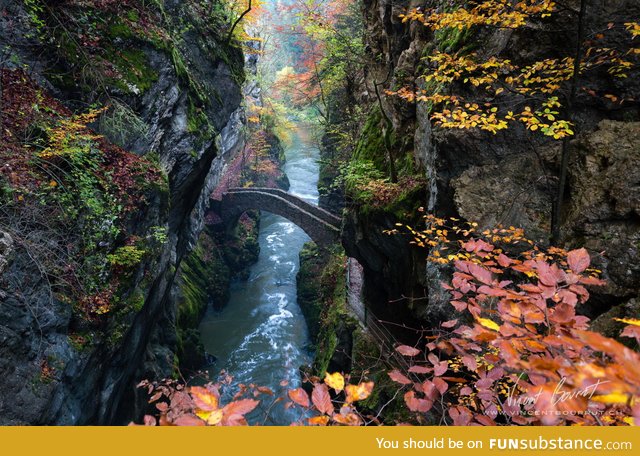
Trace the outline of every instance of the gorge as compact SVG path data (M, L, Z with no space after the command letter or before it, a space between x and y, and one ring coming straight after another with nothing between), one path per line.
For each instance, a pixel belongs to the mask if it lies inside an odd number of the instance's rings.
M500 399L485 392L511 386L516 374L526 369L541 385L562 374L559 359L574 367L583 363L605 370L619 367L614 352L637 357L640 307L640 138L639 5L633 0L504 1L362 0L231 2L223 0L0 0L1 122L0 167L0 425L120 425L136 422L187 424L244 424L244 414L224 413L242 401L249 424L571 424L564 418L549 422L491 415ZM616 391L636 398L640 385L628 371L616 370ZM579 406L622 410L610 424L622 424L633 415L628 405L583 403ZM171 398L183 394L190 408L174 413ZM204 411L197 393L221 406ZM585 378L565 385L579 390ZM521 363L541 358L538 368Z

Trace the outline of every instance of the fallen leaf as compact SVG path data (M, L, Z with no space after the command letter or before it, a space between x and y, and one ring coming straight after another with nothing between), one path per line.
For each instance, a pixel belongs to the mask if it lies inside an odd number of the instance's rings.
M478 323L484 327L495 331L499 331L500 327L500 326L493 321L489 319L483 318L477 318Z
M318 410L322 413L329 415L333 414L333 405L329 393L327 385L323 384L316 384L313 389L311 397L313 403Z
M309 398L306 392L301 387L296 389L288 391L288 395L291 400L297 404L305 408L310 406Z
M337 394L344 389L345 382L344 378L341 373L337 372L330 374L327 372L325 376L324 383L335 390Z
M374 386L374 382L363 382L357 385L347 385L345 389L346 395L346 401L349 403L366 399L370 395L372 391Z

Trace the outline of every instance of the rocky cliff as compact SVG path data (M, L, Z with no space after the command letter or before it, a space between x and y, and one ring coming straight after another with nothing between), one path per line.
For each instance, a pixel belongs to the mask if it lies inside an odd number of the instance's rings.
M244 74L242 53L226 41L224 8L221 3L188 1L142 2L88 1L1 1L2 97L3 152L0 156L0 246L0 421L4 424L119 424L133 417L137 379L172 375L176 368L176 273L201 234L209 197L239 147L244 114L240 107ZM90 117L77 116L92 106L109 106ZM31 124L16 122L17 117L31 119Z
M362 103L368 103L372 111L367 122L375 123L374 134L363 125L361 138L352 155L352 163L366 144L372 145L385 172L382 109L393 126L392 150L401 167L400 174L416 174L426 177L426 194L413 196L406 207L418 204L440 216L454 216L477 222L484 228L498 225L523 227L531 238L544 245L549 242L553 203L558 191L561 144L518 127L493 134L471 129L443 129L430 119L433 106L423 102L414 103L388 93L403 87L432 94L435 87L426 85L424 77L434 70L426 58L436 52L476 52L484 58L496 57L519 62L574 54L577 46L579 1L569 1L557 16L513 30L474 27L464 32L445 28L434 33L418 21L404 21L401 16L414 7L426 11L446 11L451 2L366 0L361 3L368 62L361 97ZM594 254L610 285L596 293L589 308L581 309L592 318L638 295L638 237L640 232L637 164L640 158L637 139L639 125L637 57L632 57L628 77L618 79L605 70L582 75L572 108L577 135L567 143L569 165L560 222L560 244L570 248L585 246ZM373 305L390 315L410 309L412 316L433 325L450 314L447 297L438 286L448 273L446 267L427 265L411 248L381 234L398 221L415 225L419 220L387 209L371 216L371 208L353 203L346 218L345 243L346 251L360 261L366 270L365 289ZM622 25L640 14L637 2L621 0L610 2L587 1L583 28L589 45L623 50L623 40L630 41ZM452 82L448 90L473 98L475 91ZM378 104L374 89L377 85L384 96ZM601 96L615 90L615 98ZM403 165L401 160L410 160L411 166Z

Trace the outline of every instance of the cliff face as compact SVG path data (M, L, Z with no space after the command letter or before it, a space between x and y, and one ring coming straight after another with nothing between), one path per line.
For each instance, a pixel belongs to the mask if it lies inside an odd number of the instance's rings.
M2 112L4 154L0 177L2 217L0 223L0 418L2 424L111 424L125 422L133 416L137 379L171 375L175 368L176 325L175 278L183 259L199 239L212 190L219 183L226 164L238 150L244 114L240 106L244 74L242 53L227 43L221 31L221 6L216 2L167 1L163 2L24 2L0 1L3 58ZM66 108L82 112L92 103L111 106L89 125L107 139L84 138L79 149L90 163L73 164L66 152L54 151L52 134L66 119L77 120ZM39 126L14 124L9 109L17 106L13 97L31 87L34 99L22 108ZM83 178L97 182L88 187L96 207L85 207L86 194L67 195L64 200L51 193L60 189L83 188ZM121 209L126 195L110 189L112 183L140 196L130 208ZM112 197L115 202L109 220L102 209ZM33 183L19 180L16 176L23 171L35 176ZM70 276L81 277L81 287L68 282ZM24 208L39 210L26 220ZM81 270L70 274L68 265L80 265ZM75 140L68 138L61 143L66 147ZM107 293L120 299L101 299ZM75 197L78 211L72 212ZM51 157L41 150L56 152Z
M530 238L542 244L548 243L553 205L560 175L560 141L551 141L517 126L494 135L475 130L443 129L430 120L431 110L427 103L409 103L397 96L384 96L381 105L392 122L395 137L393 151L396 157L410 157L417 170L427 178L426 194L414 201L440 216L455 216L478 222L482 229L499 225L524 227ZM638 92L638 58L631 56L634 63L627 78L616 78L604 71L592 72L581 77L573 109L577 136L568 143L570 161L560 228L562 244L570 248L585 246L597 257L596 262L610 285L598 291L586 313L594 317L638 294L638 237L640 232L637 166L630 166L640 158L638 147L632 147L639 130L637 101L613 103L601 96L613 90L619 98L635 99ZM372 88L378 83L381 91L395 91L402 87L431 90L421 77L431 71L425 57L437 51L454 53L471 49L486 58L494 56L519 62L574 55L576 49L579 1L567 2L568 9L550 19L516 30L474 29L466 33L447 30L434 33L417 21L403 22L399 16L408 8L445 10L446 2L413 0L401 3L384 0L363 0L362 5L368 61L363 100L373 106L378 104ZM409 306L414 317L436 324L451 313L446 297L438 285L447 275L446 268L426 264L410 249L380 235L397 221L416 223L415 219L398 217L388 213L374 217L361 208L353 207L346 221L346 247L349 254L358 258L367 272L365 286L375 305L392 313ZM611 2L588 1L584 20L585 36L599 36L598 46L624 50L624 24L640 14L638 2L618 0ZM450 90L472 99L480 92L452 84ZM388 304L403 297L419 298L402 300L405 304ZM366 136L366 125L360 142L373 142ZM609 29L616 31L599 34Z

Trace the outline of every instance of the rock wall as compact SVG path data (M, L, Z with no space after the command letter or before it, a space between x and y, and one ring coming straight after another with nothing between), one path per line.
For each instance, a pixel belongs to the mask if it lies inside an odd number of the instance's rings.
M226 42L220 19L210 15L220 7L206 9L198 2L169 0L148 5L144 2L107 2L76 5L65 2L0 2L2 29L0 45L6 52L2 67L25 69L38 84L71 109L83 109L86 104L106 101L126 114L121 130L139 132L131 136L113 130L113 117L104 116L94 127L124 148L146 157L155 157L167 177L168 193L149 191L145 209L127 218L129 232L141 236L153 227L162 228L161 245L128 276L128 289L122 292L122 299L132 300L126 312L105 318L99 327L80 321L69 303L50 293L48 286L48 271L39 271L27 249L13 245L2 229L0 260L0 372L0 424L123 424L135 416L137 380L169 376L175 371L176 326L175 277L185 256L193 248L202 230L210 193L222 177L227 161L237 152L244 115L242 109L243 57L241 51ZM62 42L48 22L80 19L100 17L95 29L77 31L86 41ZM85 52L92 56L88 62L78 62ZM110 251L117 248L119 244L101 247Z
M549 242L552 207L558 184L560 144L517 127L495 135L474 130L444 130L431 122L427 103L407 103L398 97L386 96L383 100L383 108L392 121L396 138L393 149L397 157L409 156L427 179L426 194L419 202L427 210L442 216L455 216L479 222L481 228L499 225L524 227L529 237L544 245ZM634 63L627 78L617 79L603 71L591 73L580 80L580 84L595 91L579 90L574 106L574 119L578 133L569 143L570 160L565 209L562 215L562 244L570 248L585 246L591 251L609 283L607 289L597 291L585 313L594 317L638 294L638 231L637 167L630 164L638 161L637 137L639 112L637 100L620 105L592 95L614 90L622 97L633 98L638 92L638 60ZM407 8L442 8L452 2L364 0L362 4L368 60L362 103L376 106L374 83L380 84L380 90L417 89L426 88L420 76L429 72L424 57L435 50L454 52L466 46L486 57L493 56L519 61L573 55L576 45L576 15L563 12L549 21L515 30L476 30L463 34L444 31L435 34L416 21L403 22L399 16ZM451 313L446 293L440 291L439 283L447 277L447 268L426 265L416 252L380 235L399 219L391 215L373 217L361 208L351 207L346 221L345 242L346 251L363 264L366 272L365 291L374 305L391 313L409 308L415 317L433 325ZM610 2L588 1L585 28L589 34L608 29L609 23L621 25L640 15L638 2L625 0ZM601 45L622 48L623 31L608 34ZM572 1L567 6L577 11L580 2ZM473 91L464 94L472 99Z

